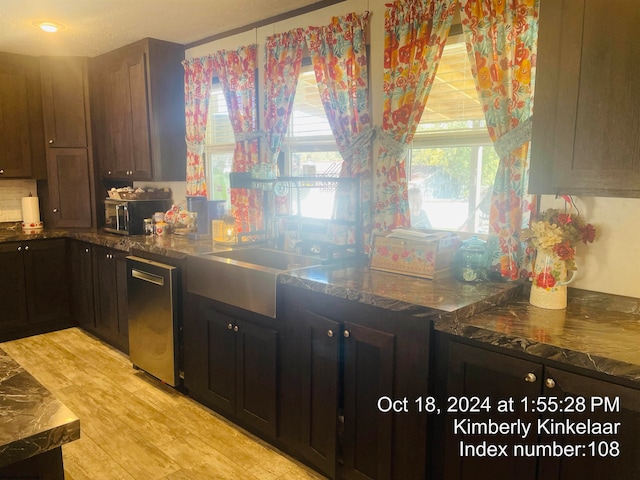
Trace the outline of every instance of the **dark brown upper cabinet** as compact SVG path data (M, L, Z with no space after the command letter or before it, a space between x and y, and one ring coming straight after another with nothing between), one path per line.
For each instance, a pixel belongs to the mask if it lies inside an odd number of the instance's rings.
M93 157L91 147L91 139L87 59L83 57L41 57L40 62L47 171L46 194L43 202L45 222L53 227L93 227L95 219L92 213L95 209Z
M184 46L153 39L145 39L135 43L92 59L91 64L90 84L92 88L92 117L95 151L99 166L100 176L103 180L140 180L173 181L185 180L186 162L184 100L184 71L181 63L184 58Z
M538 53L531 158L530 192L541 194L563 193L598 196L623 197L640 197L640 96L637 92L637 80L640 76L640 64L637 60L640 56L640 10L636 1L629 0L613 0L606 2L595 0L542 0L540 8Z
M31 178L40 179L46 176L45 166L39 67L37 58L5 53L0 53L0 139L0 178Z

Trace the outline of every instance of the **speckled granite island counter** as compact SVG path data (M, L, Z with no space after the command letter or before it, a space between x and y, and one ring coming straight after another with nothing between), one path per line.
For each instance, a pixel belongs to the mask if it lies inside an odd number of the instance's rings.
M65 478L62 467L61 446L80 438L80 421L67 407L60 402L22 367L0 348L0 478L39 478L46 473L48 478Z

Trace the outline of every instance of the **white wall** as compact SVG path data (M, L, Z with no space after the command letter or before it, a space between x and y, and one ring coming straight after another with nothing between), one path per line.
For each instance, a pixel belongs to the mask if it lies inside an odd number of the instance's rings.
M597 227L597 241L587 247L578 248L577 259L579 273L573 285L583 289L636 297L640 296L640 244L635 237L637 230L636 219L640 219L640 200L581 197L574 199L585 219ZM352 12L360 13L370 11L370 80L371 112L374 125L380 125L382 114L383 39L385 5L388 0L348 0L341 3L310 13L186 50L186 58L203 56L222 49L230 50L253 43L258 44L258 66L263 65L264 51L264 41L267 36L297 27L328 25L331 17ZM553 206L562 207L564 201L545 196L542 200L542 209ZM263 84L263 69L259 68L259 85Z
M35 180L21 179L16 180L0 180L0 222L15 222L22 221L22 197L29 196L30 192L33 196L37 196L37 184Z
M630 199L591 197L574 197L575 203L584 219L596 227L596 240L587 246L579 245L577 252L578 275L572 285L577 288L640 298L640 241L638 241L638 221L640 217L640 199ZM553 196L543 196L540 209L553 208L564 208L564 199L555 200Z

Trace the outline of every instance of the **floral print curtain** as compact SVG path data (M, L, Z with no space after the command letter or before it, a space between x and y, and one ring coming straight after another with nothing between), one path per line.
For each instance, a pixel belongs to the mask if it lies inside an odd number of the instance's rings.
M267 162L276 162L287 127L291 112L300 71L304 49L304 31L301 27L287 32L274 35L266 39L265 50L265 90L264 127L267 137Z
M382 128L376 134L382 144L375 165L374 188L374 230L385 231L398 227L410 227L406 169L405 171L406 154L422 114L449 31L455 10L456 0L400 0L389 4L385 12L384 69L383 85L384 95Z
M370 145L373 134L369 110L368 87L368 66L366 46L366 32L369 16L369 12L359 15L354 13L341 17L334 17L329 25L321 27L309 27L305 33L322 102L340 153L344 159L341 171L341 177L359 178L361 182L360 199L355 198L355 189L346 184L339 185L335 199L334 218L362 221L365 238L370 230L370 215L368 209L370 198L371 169L370 164ZM346 237L345 228L339 228L331 232L335 243L351 243L354 239ZM361 218L355 219L356 203L360 202ZM349 235L355 234L350 230Z
M185 100L186 139L187 149L186 194L190 196L207 196L207 190L203 157L210 91L213 74L213 60L211 56L188 59L182 62L185 72L184 78Z
M462 24L478 92L484 108L487 127L500 161L493 189L490 213L490 243L495 249L492 267L504 277L513 280L528 274L529 263L521 236L521 231L529 222L530 213L534 208L534 198L527 193L529 166L528 157L533 99L537 42L539 0L460 0Z
M215 70L223 90L236 142L233 159L232 172L244 172L251 171L252 167L258 163L259 141L256 98L256 45L251 45L232 51L221 50L213 55ZM264 229L263 218L262 196L255 190L232 188L231 193L232 214L235 218L238 231L247 232Z

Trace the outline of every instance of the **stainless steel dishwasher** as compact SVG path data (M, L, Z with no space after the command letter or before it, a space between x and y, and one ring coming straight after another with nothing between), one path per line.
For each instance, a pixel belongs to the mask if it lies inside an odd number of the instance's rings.
M141 369L171 386L177 386L179 381L179 364L177 312L177 268L172 266L133 256L127 256L128 325L129 323L129 355L134 367Z

